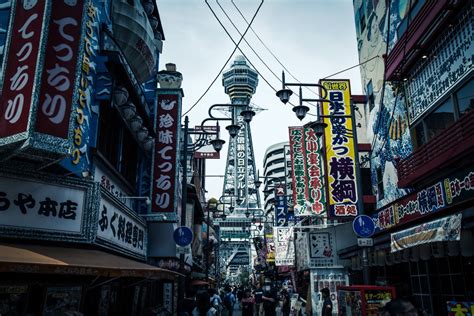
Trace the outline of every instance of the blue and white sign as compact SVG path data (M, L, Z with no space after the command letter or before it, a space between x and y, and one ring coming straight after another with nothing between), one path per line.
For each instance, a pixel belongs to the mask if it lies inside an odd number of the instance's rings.
M359 215L354 219L353 224L353 230L357 236L361 237L362 238L366 238L370 237L374 234L375 230L375 224L371 217L370 217L366 215Z
M176 228L173 235L174 240L177 245L183 247L190 245L193 240L193 233L191 229L185 226L181 226L181 227Z

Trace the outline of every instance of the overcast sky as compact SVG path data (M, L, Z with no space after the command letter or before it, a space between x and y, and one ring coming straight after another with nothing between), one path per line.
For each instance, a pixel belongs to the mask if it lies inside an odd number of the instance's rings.
M284 66L301 82L316 83L320 79L344 69L358 64L357 48L352 0L265 0L251 27ZM182 87L185 95L183 102L183 113L189 109L203 93L223 66L235 47L206 4L204 0L157 0L166 40L160 62L160 69L164 69L166 63L174 62L184 78ZM269 145L288 140L288 126L299 126L309 121L309 116L301 122L296 118L289 105L283 105L276 96L274 90L259 76L259 84L251 102L267 110L259 113L251 123L251 127L257 167L263 173L263 156ZM189 114L190 126L199 125L207 116L207 109L213 104L230 102L229 98L224 92L221 76L205 96ZM261 58L277 76L281 76L282 67L260 42L250 29L245 38ZM240 47L261 74L277 90L281 88L281 83L265 66L243 40ZM224 130L226 143L221 153L221 160L207 160L207 174L223 175L225 170L228 139L228 132ZM220 0L219 2L243 34L246 24L230 0ZM259 5L261 0L233 0L249 22ZM358 67L332 78L351 79L352 94L361 94L360 74ZM223 178L207 178L208 198L222 196ZM237 43L240 37L214 0L208 0L209 3ZM305 98L316 97L310 91L302 90ZM287 73L287 83L296 81ZM297 97L293 96L292 101L295 105L298 101ZM234 56L224 69L229 68Z

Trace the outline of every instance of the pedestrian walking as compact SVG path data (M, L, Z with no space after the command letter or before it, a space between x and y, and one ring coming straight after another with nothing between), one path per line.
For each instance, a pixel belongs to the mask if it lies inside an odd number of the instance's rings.
M202 292L197 295L197 299L196 306L192 312L192 316L216 316L217 312L215 308L211 306L209 294L206 292Z
M323 316L331 316L332 314L333 306L332 302L330 298L330 290L327 288L323 288L321 291L322 296L323 300L323 304L321 314Z
M260 285L258 284L256 289L253 292L255 300L255 316L259 316L263 315L263 301L262 297L264 292Z
M230 288L231 287L229 287L225 289L226 294L225 294L223 302L225 313L225 314L229 316L233 316L234 304L235 306L236 299L235 295L232 292Z
M281 292L282 309L281 307L281 309L283 316L288 316L290 315L291 305L290 296L287 290L285 289L284 288Z
M263 303L263 307L265 314L265 316L276 316L276 308L278 301L277 293L275 289L273 288L269 291L265 292L263 296L262 295Z
M217 315L220 316L223 308L223 302L221 298L218 294L216 289L209 289L208 292L210 296L210 300L211 306L215 308L217 312Z
M241 298L242 312L242 316L253 316L254 312L255 300L256 299L252 296L250 288L244 291L244 294L242 300Z

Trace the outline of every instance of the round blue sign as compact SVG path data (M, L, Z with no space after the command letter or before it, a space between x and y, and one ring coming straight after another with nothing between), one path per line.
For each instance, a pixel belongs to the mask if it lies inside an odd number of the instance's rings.
M375 224L371 217L366 215L358 215L353 221L353 230L357 236L361 237L362 238L368 238L372 236L374 234L375 230Z
M191 229L185 226L181 226L181 227L176 228L173 235L174 240L177 245L184 247L192 243L193 237L193 233Z

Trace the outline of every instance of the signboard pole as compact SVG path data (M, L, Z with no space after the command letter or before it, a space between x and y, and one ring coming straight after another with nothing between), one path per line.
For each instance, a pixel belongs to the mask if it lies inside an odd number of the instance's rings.
M368 254L368 247L363 247L362 250L362 257L363 275L363 281L365 285L369 285L370 283L370 277L369 273L370 273L369 269Z
M358 181L356 181L357 188L359 196L358 202L358 206L359 214L365 214L365 212L363 208L363 195L361 182L362 180L360 168L359 155L358 147L357 130L357 123L355 119L355 111L353 102L352 98L350 99L351 115L353 127L354 149L355 158L356 174Z
M187 115L185 118L183 144L183 148L182 165L183 169L182 188L182 204L180 217L180 226L186 226L186 216L187 194L187 171L188 137L188 128L189 120ZM183 274L179 279L178 296L178 302L182 301L184 298L185 278ZM179 262L180 272L183 273L185 268L185 257L184 253L180 253Z

